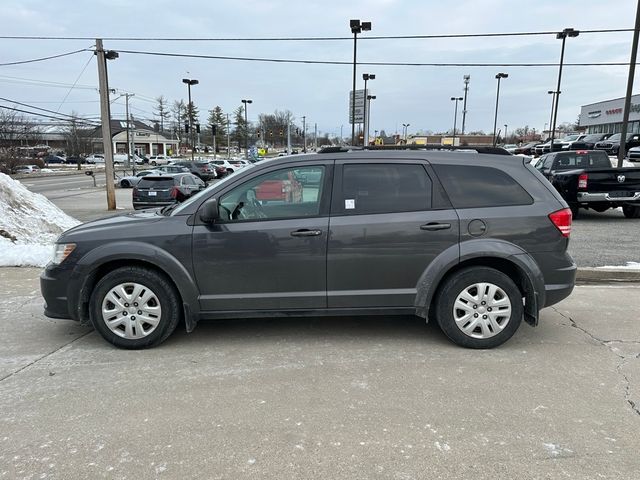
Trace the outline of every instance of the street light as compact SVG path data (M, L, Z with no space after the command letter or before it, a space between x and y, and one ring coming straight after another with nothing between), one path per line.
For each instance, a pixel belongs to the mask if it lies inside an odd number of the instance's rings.
M357 56L357 34L363 31L371 31L371 22L362 22L358 19L350 19L350 29L354 36L354 44L353 67L353 78L351 110L352 133L351 146L355 145L355 108L356 86L356 74L357 66L356 62Z
M458 102L463 100L463 97L451 97L450 99L451 101L455 101L454 122L453 129L453 133L452 146L456 147L455 146L456 129L457 123L457 112Z
M405 124L404 123L402 124L403 128L403 135L406 145L407 138L408 128L410 125L409 123Z
M556 99L556 91L552 90L549 90L547 93L551 95L552 95L552 100L551 111L550 116L549 127L550 129L553 121L553 119L554 107Z
M365 141L366 141L365 145L369 145L369 139L370 121L370 117L371 105L370 104L371 100L375 100L377 97L374 95L367 95L366 99L368 104L366 110L367 114L366 119L366 126Z
M550 152L553 152L554 146L554 141L558 109L561 82L562 71L564 56L566 37L576 37L579 35L579 31L572 28L566 28L561 32L557 32L556 38L562 40L561 52L558 76L557 88L556 89L552 126L550 145Z
M495 75L495 77L497 80L497 87L496 102L494 119L493 140L493 146L496 146L496 136L497 120L498 108L499 98L500 86L500 82L502 78L508 78L508 74L502 72Z
M196 85L200 82L195 79L191 79L183 78L182 82L188 85L188 105L189 127L189 132L191 140L191 157L193 162L195 147L194 143L193 126L193 107L191 97L191 85Z
M363 145L367 145L368 141L368 135L369 129L367 113L368 96L367 87L367 80L375 80L375 74L371 74L365 73L363 76L364 84L363 109L364 107L363 116L364 131L363 138Z
M240 101L244 104L245 124L245 159L248 159L248 134L249 130L248 126L248 122L247 105L252 103L252 99L243 99Z
M504 124L505 129L504 134L504 142L502 143L506 144L507 142L507 129L508 125L506 124Z

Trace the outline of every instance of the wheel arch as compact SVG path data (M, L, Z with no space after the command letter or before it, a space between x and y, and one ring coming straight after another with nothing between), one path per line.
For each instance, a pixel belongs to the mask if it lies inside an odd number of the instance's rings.
M187 331L192 331L197 324L199 311L198 290L194 279L191 274L179 260L167 252L154 245L132 242L120 242L103 246L92 250L79 260L72 274L68 292L70 304L75 306L77 310L72 312L72 316L84 323L89 321L89 300L92 292L98 281L108 273L118 268L126 266L137 266L149 269L165 276L175 287L183 304L184 317Z
M455 248L451 247L443 252L425 269L418 282L415 302L416 314L428 320L438 295L438 291L446 279L463 269L474 266L480 266L493 268L509 276L516 284L525 299L525 321L533 326L537 325L540 307L545 304L545 297L544 278L539 267L533 258L521 248L507 241L494 239L475 239L459 244L459 257L455 257Z

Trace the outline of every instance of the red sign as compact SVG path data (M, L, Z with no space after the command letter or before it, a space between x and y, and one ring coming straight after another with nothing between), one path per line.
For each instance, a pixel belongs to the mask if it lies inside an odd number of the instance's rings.
M609 109L604 112L608 115L620 114L623 112L623 108L617 108L613 109Z

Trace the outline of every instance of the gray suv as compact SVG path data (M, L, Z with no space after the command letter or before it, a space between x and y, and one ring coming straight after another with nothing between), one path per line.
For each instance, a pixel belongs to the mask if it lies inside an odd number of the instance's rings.
M536 170L519 158L465 152L405 151L373 151L363 150L277 158L243 168L180 204L89 222L65 232L57 241L54 258L41 275L41 290L46 301L45 316L90 322L106 340L124 349L157 346L173 332L181 319L190 333L200 320L276 316L413 314L437 322L451 341L468 348L490 348L501 344L513 335L523 320L535 327L541 309L568 297L574 286L576 266L567 252L572 216L563 199Z

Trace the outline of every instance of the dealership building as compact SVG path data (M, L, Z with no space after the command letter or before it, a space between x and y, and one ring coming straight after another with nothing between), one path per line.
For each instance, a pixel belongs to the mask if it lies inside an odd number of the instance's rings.
M622 123L625 97L615 99L582 106L579 121L580 127L585 128L587 133L619 133L622 128ZM628 133L640 133L640 94L632 96L628 128Z

